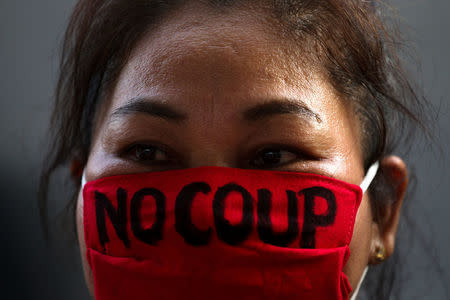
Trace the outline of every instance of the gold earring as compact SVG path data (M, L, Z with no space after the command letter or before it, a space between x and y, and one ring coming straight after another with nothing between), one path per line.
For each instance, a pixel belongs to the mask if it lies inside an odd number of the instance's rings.
M383 246L378 246L376 250L375 257L376 261L379 262L383 262L385 259L385 250Z

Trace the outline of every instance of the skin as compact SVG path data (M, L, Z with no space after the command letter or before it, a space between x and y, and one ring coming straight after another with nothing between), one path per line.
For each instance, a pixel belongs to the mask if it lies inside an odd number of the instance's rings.
M241 168L256 168L321 174L359 185L364 177L360 125L349 104L338 96L314 63L307 64L302 50L291 42L282 40L271 31L272 26L257 14L252 15L241 10L228 14L217 13L205 7L190 4L169 16L156 28L146 34L135 47L114 88L97 112L89 158L85 168L87 181L113 175L205 166L221 166ZM375 248L384 247L387 258L393 253L400 208L407 184L406 166L400 158L392 156L383 159L381 164L396 192L393 204L385 209L381 220L377 223L373 221L369 197L366 193L358 211L350 248L351 254L344 270L354 290L366 265L375 263ZM150 103L164 103L187 117L182 120L169 120L142 112L116 113L124 105L137 102ZM253 120L244 120L243 112L257 105L274 101L296 104L304 108L298 113L273 114ZM86 280L91 294L94 294L92 273L86 261L83 231L82 196L80 189L77 207L77 228ZM265 166L258 151L268 147L281 151L281 162L277 165ZM156 147L155 160L139 160L132 145L144 144L141 149Z

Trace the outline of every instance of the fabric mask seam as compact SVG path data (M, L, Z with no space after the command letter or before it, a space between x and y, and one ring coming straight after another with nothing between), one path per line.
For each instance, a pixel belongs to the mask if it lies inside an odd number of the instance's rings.
M307 173L285 172L288 173L294 173L292 174L286 174L284 173L279 175L285 176L286 175L303 177L307 177L311 176L315 178L319 182L325 182L335 187L343 187L345 188L350 186L353 192L357 192L358 188L361 189L359 185L347 182L340 179L335 178L313 173ZM87 181L86 184L90 184L99 183L106 181L107 182L110 180L117 179L117 177L126 176L141 176L152 175L152 173L158 173L159 171L154 172L136 173L126 174L110 175L112 176L102 177L91 181ZM179 169L182 170L187 170L185 169ZM242 169L245 170L247 169Z
M85 194L87 194L87 188L89 187L84 187L82 192L83 198L83 226L84 236L84 240L86 247L86 255L88 259L89 264L91 267L92 269L91 258L91 257L88 251L87 252L88 248L87 245L89 245L88 241L90 238L89 234L87 229L90 228L90 221L87 215L87 208L86 204L87 200L86 201L87 197L85 197Z
M349 224L346 226L348 227L345 241L346 245L349 245L351 241L354 226L356 222L355 218L356 218L355 214L357 202L353 206L352 211L352 215L350 219L349 217ZM359 197L358 193L355 193L355 198ZM361 206L363 194L362 194L360 204ZM353 223L352 221L353 219Z
M97 254L106 256L119 259L131 259L137 261L135 262L140 262L148 260L153 260L150 258L137 258L133 256L120 256L109 254L103 253L100 251L90 247L87 247L87 250L97 253ZM313 249L301 248L291 248L295 251L301 251L308 250L306 251L318 250L322 249L325 250L329 250L329 252L337 251L339 249L344 249L350 247L347 245L345 246L336 247L328 248L317 248ZM260 257L264 257L264 253L261 252L260 249L254 248L252 248L238 247L242 250L253 253L257 253ZM236 247L234 246L229 246L232 247Z

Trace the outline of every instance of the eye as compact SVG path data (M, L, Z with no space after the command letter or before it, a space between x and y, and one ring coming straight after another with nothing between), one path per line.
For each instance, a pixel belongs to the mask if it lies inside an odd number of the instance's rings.
M151 145L141 144L135 144L126 150L126 155L131 159L138 162L149 163L156 162L154 163L159 163L168 161L169 159L167 152L157 147Z
M298 160L299 155L291 151L279 148L266 148L257 152L256 158L250 161L250 164L255 167L262 168L271 168L281 166Z

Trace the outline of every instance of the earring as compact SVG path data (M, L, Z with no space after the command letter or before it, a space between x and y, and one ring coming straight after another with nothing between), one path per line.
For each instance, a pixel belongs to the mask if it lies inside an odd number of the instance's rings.
M384 261L385 259L385 251L384 246L377 246L375 256L376 261L380 263Z

